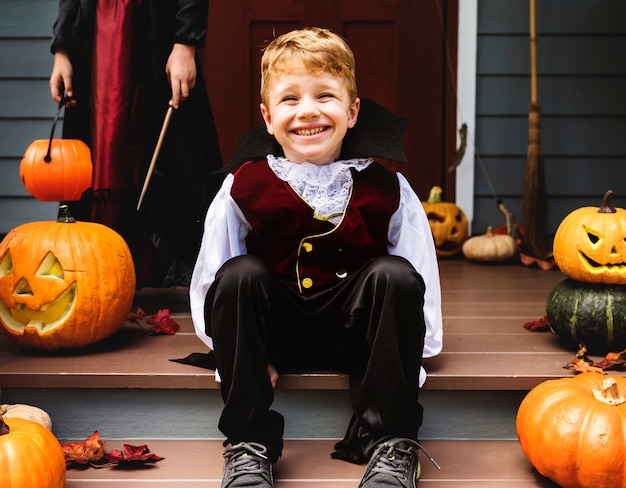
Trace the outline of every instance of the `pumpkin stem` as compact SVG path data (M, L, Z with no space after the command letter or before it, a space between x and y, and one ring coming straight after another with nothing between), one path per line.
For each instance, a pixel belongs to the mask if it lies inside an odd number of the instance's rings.
M438 186L433 186L430 191L428 200L426 201L429 203L441 203L442 201L442 188Z
M10 430L9 427L4 421L2 416L0 416L0 436L8 434Z
M58 215L57 222L66 223L75 223L76 221L71 214L68 205L60 205Z
M486 237L493 237L493 231L492 226L488 226L487 230L485 234Z
M602 200L601 205L598 210L598 213L616 213L616 209L615 208L611 206L610 201L614 193L612 190L607 190Z
M619 405L626 402L626 398L620 395L619 388L615 379L610 377L602 381L602 389L593 392L595 398L600 401L607 404L612 405Z

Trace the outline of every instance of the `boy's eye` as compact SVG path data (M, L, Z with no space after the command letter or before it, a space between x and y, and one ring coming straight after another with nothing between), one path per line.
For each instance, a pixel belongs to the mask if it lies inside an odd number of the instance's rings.
M331 99L335 97L331 94L329 93L325 93L319 96L320 99Z

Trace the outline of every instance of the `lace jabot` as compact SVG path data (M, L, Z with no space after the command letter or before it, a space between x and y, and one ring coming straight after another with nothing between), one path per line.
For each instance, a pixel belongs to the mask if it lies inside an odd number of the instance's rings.
M361 171L371 164L373 160L359 158L336 161L327 165L317 165L309 163L303 163L295 164L283 157L276 157L268 154L267 159L270 168L278 178L288 183L305 202L314 209L317 216L336 225L341 220L349 199L353 182L351 168Z

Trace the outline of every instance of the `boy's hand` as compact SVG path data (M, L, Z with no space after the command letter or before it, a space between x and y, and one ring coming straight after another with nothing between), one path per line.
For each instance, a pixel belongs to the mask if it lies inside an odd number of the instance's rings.
M172 96L172 105L176 110L179 106L179 103L187 99L191 90L195 87L197 72L196 73L195 55L196 50L195 46L186 45L176 43L173 47L166 65L165 71L171 86Z

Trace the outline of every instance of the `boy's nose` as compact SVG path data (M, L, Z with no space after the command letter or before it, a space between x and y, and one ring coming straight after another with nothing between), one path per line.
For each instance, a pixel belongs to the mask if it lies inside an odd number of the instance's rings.
M299 107L299 118L310 118L319 116L319 109L316 101L311 99L306 98L301 100Z

